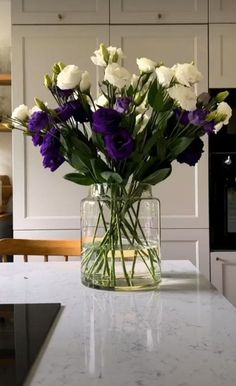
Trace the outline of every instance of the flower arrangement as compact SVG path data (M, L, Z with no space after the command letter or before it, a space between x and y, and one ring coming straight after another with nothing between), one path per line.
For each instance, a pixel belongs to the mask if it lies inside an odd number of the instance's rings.
M44 83L58 104L57 108L51 108L41 100L35 98L36 105L31 109L22 104L13 111L9 126L20 129L27 135L32 137L33 144L39 148L43 158L43 166L54 172L65 161L75 170L65 175L66 179L81 185L106 184L118 184L120 188L112 189L113 198L124 194L133 200L124 208L112 205L110 225L109 230L105 226L101 205L99 220L104 222L105 236L96 244L96 235L93 236L93 247L86 256L85 269L94 277L100 265L107 275L110 285L115 285L116 277L112 263L115 257L108 257L111 247L122 250L122 237L132 239L133 244L147 244L147 240L142 234L137 211L132 204L140 198L146 184L154 185L165 179L171 174L173 160L193 166L199 161L203 151L203 142L201 137L205 135L215 135L222 126L228 123L232 113L230 106L225 102L228 92L222 92L212 99L207 92L196 97L194 86L203 78L194 63L175 64L170 68L147 58L137 58L137 74L132 75L121 64L124 55L121 49L101 44L91 58L94 65L104 68L104 79L99 83L100 94L96 101L91 94L91 83L89 73L74 65L66 65L61 62L54 64L51 75L45 75ZM160 256L153 250L149 253L139 253L142 260L149 258L148 269L153 277L157 274L153 263L159 263ZM124 265L123 270L127 286L133 286L134 267L128 272ZM124 263L124 253L119 256ZM107 264L110 258L112 265Z

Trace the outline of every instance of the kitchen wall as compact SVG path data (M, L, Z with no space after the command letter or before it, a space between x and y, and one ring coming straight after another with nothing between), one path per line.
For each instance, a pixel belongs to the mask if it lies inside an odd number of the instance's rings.
M11 28L10 5L10 0L0 0L0 72L10 72L10 58L11 36ZM0 175L7 175L12 176L12 165L11 156L12 152L11 137L11 133L4 133L0 132ZM11 92L10 86L0 86L0 110L4 109L7 114L11 112L10 98Z

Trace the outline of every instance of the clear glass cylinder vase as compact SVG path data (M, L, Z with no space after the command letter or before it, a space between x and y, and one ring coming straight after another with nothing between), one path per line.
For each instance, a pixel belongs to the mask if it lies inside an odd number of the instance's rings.
M152 197L151 186L146 184L134 183L129 185L115 184L96 184L91 186L89 196L81 201L81 232L82 248L81 279L83 284L89 287L114 290L134 290L157 289L161 279L160 231L160 204L158 199Z

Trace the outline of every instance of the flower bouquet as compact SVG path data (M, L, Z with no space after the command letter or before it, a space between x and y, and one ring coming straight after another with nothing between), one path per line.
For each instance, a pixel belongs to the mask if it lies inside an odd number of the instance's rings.
M54 64L51 75L45 75L44 83L56 101L58 106L54 109L35 97L36 104L31 110L25 105L21 105L14 110L10 119L10 126L23 131L25 135L31 136L34 145L38 147L43 158L43 166L54 172L62 163L67 162L73 170L65 175L66 179L78 184L91 186L91 195L81 203L82 258L82 281L89 286L112 289L131 289L156 288L160 280L160 243L159 202L151 197L150 187L167 178L171 173L173 160L193 166L200 160L204 145L201 137L205 135L215 135L220 128L227 123L232 113L230 107L225 101L227 91L220 93L212 99L207 92L196 97L194 87L203 77L193 63L175 64L170 68L161 63L145 58L137 58L137 74L132 75L121 64L124 55L120 48L106 46L102 43L91 58L92 62L104 68L104 77L99 84L100 94L96 100L91 94L91 83L89 73L74 65L66 65L61 62Z

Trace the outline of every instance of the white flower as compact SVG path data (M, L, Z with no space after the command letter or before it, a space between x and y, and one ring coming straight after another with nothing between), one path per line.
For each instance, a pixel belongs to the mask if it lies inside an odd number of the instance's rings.
M95 56L91 56L91 59L94 64L99 66L106 67L107 64L105 60L104 59L101 47L99 49L94 51Z
M137 89L136 88L138 84L139 75L138 77L136 74L132 74L131 79L131 87L132 85L133 89Z
M130 79L131 77L129 72L123 67L116 63L111 63L110 65L109 63L105 70L104 80L107 81L114 86L120 88L120 89L124 87L124 86L128 86L130 83Z
M79 68L78 66L72 65L68 65L58 74L57 81L57 86L62 90L72 89L79 85L79 84L81 80L82 72Z
M174 70L176 79L180 84L185 85L189 87L198 82L203 78L202 74L198 71L197 67L192 63L190 63L178 64L180 63L176 64L171 68Z
M223 101L218 104L216 112L218 116L222 116L224 117L222 121L218 122L214 127L214 132L216 133L221 129L223 125L227 125L229 122L230 117L231 119L232 114L232 110L230 106L229 106L227 102L226 102Z
M180 107L185 110L190 111L191 111L197 108L196 107L197 98L194 92L191 88L186 87L182 85L177 85L177 84L167 90L171 98L175 100Z
M91 59L94 64L99 66L106 67L107 65L118 61L124 57L123 53L121 49L122 48L117 48L112 46L106 47L102 43L99 48L99 49L94 51L94 56L91 56Z
M11 117L18 120L25 121L29 116L29 109L27 105L23 104L21 104L13 110Z
M159 83L164 86L167 87L169 87L170 83L173 78L175 74L175 71L171 68L167 67L163 65L155 69L157 77Z
M116 62L122 59L123 57L124 59L124 55L121 49L122 48L118 48L111 46L107 47L107 48L109 55L109 63Z
M90 90L91 86L91 81L90 76L88 72L89 71L84 71L81 76L81 80L79 85L81 93L82 92L86 92Z
M94 102L97 106L106 107L108 106L108 101L106 97L103 94L99 96Z
M31 116L34 112L41 111L41 109L36 105L32 107L29 111L29 116ZM47 105L46 103L45 105Z
M154 71L157 65L157 63L147 58L137 58L136 61L139 69L141 73L150 73Z

